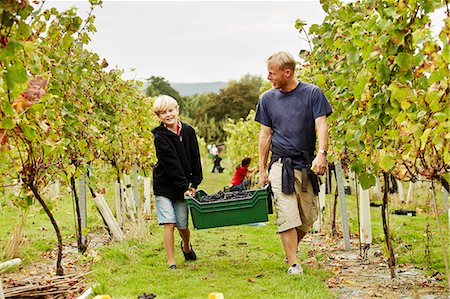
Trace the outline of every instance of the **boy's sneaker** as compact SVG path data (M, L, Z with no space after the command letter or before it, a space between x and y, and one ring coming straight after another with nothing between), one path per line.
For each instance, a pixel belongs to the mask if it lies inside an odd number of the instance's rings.
M287 271L288 274L291 275L301 275L303 274L303 270L301 266L297 264L293 264Z
M180 244L180 246L183 253L184 257L186 261L195 261L197 258L195 251L193 249L191 243L190 246L190 252L186 253L183 249L183 242L181 239Z
M174 270L178 269L177 268L177 265L175 264L173 264L169 266L169 269Z

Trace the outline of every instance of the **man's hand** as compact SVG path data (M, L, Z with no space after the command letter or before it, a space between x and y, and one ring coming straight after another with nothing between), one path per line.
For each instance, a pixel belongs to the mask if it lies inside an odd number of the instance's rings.
M260 175L260 186L263 187L271 182L270 181L269 179L267 170L261 170L259 171Z
M324 174L326 170L327 166L327 162L325 154L319 153L312 162L311 170L317 175L320 176Z

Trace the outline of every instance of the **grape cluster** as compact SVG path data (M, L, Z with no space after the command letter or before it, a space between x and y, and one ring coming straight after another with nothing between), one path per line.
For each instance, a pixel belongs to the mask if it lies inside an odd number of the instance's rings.
M226 192L220 191L214 194L208 195L205 196L199 199L199 202L213 202L231 200L241 199L250 198L254 192L255 191L245 190L240 190L242 191Z

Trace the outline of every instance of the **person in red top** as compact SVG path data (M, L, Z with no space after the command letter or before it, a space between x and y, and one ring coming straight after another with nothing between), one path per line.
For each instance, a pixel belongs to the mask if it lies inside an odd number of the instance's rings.
M251 180L250 178L246 179L248 176L249 167L251 160L248 156L242 160L241 164L237 166L235 170L229 186L230 187L230 191L234 191L245 190L251 184Z

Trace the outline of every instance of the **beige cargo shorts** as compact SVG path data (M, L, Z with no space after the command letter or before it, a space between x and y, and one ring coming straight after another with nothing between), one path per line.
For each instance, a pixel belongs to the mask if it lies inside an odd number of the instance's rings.
M291 194L285 194L281 192L282 163L278 161L272 164L269 176L271 183L271 187L274 194L274 201L276 213L276 223L278 227L278 233L283 232L293 228L297 228L304 232L308 232L318 217L318 197L314 194L311 182L309 181L307 185L307 191L303 193L301 188L302 182L301 170L295 169L294 171L295 179L294 183L295 187L295 192Z

